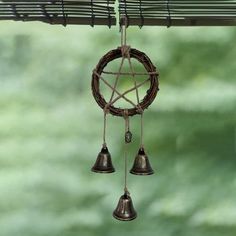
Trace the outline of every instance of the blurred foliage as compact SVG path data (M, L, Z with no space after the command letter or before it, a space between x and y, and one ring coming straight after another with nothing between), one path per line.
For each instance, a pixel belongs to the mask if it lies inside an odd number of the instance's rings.
M95 103L90 90L91 74L99 59L107 51L118 46L120 41L118 29L101 27L94 28L71 26L66 27L45 25L40 23L23 23L1 22L0 45L0 174L0 236L57 236L94 235L177 236L236 236L236 230L236 98L236 65L235 28L142 28L129 28L128 41L132 46L148 53L160 72L160 91L157 99L145 114L145 145L156 174L148 177L129 176L129 186L139 217L134 222L124 223L114 220L111 215L122 192L123 176L123 119L108 117L108 143L117 172L112 175L98 175L89 172L102 143L102 112ZM139 137L139 117L130 120L135 140L129 151L129 167L138 149Z

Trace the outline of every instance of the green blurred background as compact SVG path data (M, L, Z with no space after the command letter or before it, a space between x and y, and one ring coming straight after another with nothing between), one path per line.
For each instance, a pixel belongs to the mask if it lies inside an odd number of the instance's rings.
M123 119L109 117L107 141L117 172L111 175L100 175L89 172L101 147L103 119L102 111L96 104L92 96L90 87L92 71L102 55L119 45L120 39L118 28L94 27L52 26L41 23L28 23L0 22L0 43L0 236L93 236L143 235L154 236L236 236L236 73L236 48L235 44L236 28L150 28L130 28L128 32L128 43L147 53L160 71L160 91L156 100L145 115L145 146L153 167L156 172L154 176L140 177L129 175L129 186L138 216L137 220L127 223L117 221L111 217L123 189ZM133 118L131 122L134 141L129 150L129 166L130 168L138 148L139 136L139 118Z

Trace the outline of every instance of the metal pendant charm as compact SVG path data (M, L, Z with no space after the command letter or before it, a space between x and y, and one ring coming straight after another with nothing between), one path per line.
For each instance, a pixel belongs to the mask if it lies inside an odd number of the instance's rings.
M132 133L129 131L128 130L125 134L125 142L127 143L131 143L132 141Z

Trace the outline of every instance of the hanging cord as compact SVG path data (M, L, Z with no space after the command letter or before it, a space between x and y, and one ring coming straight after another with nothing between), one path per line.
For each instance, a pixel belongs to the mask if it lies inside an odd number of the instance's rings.
M107 119L107 112L104 108L104 122L103 137L103 148L107 147L106 140L106 133L107 121L106 117Z
M120 14L120 20L121 18L120 22L120 25L124 25L124 22L127 28L129 25L129 18L127 10L127 2L128 1L124 0L124 8L125 12L124 13L126 14L121 16Z
M125 135L124 152L124 160L125 164L124 162L125 167L124 182L124 190L125 194L129 195L129 193L127 185L128 169L128 160L127 156L128 148L128 144L131 142L132 136L131 132L128 130L130 129L129 126L129 119L128 112L127 108L124 112L125 126ZM127 137L127 134L130 133L131 135L128 139Z
M127 30L126 30L128 26L127 23L127 17L123 17L121 21L120 29L121 33L121 47L123 46L127 46Z
M144 136L144 125L143 112L141 114L141 132L140 143L140 147L143 148L144 148L144 144L143 140Z

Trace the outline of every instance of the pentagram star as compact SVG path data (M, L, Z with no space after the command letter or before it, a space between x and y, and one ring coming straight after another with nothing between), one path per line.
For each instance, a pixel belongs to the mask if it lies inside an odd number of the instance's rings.
M148 73L135 73L135 72L132 65L131 58L129 57L127 58L129 63L129 68L131 72L129 73L123 73L122 70L124 63L125 57L122 57L118 72L114 73L115 72L105 72L103 71L104 74L111 74L116 76L114 85L112 85L100 75L95 71L94 73L112 90L112 92L108 105L109 106L113 105L114 103L123 98L123 99L129 103L135 108L139 108L139 101L140 103L138 88L140 87L150 80L150 78L147 79L141 83L138 84L135 78L136 75L151 75ZM131 75L134 83L134 87L131 88L122 93L117 90L117 85L121 75ZM136 104L125 96L126 95L130 93L135 90L136 92L136 94L137 104ZM114 98L116 92L117 96L117 97Z

